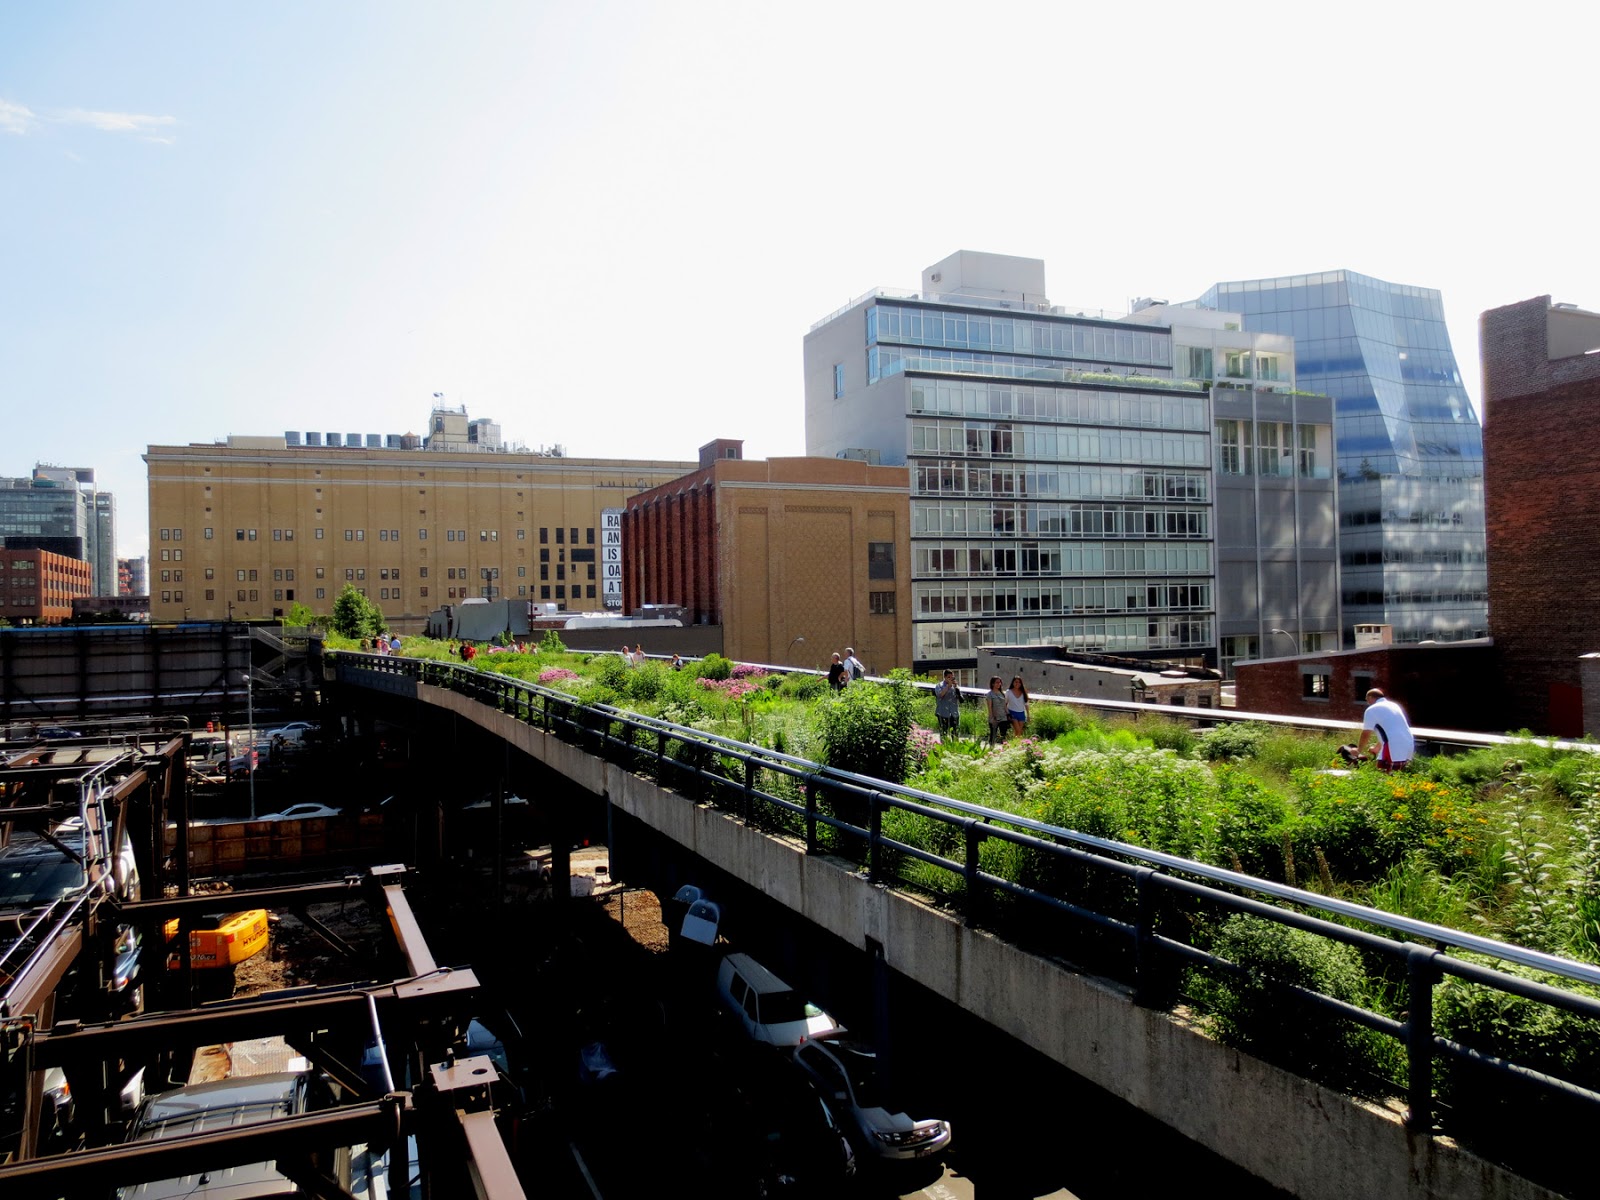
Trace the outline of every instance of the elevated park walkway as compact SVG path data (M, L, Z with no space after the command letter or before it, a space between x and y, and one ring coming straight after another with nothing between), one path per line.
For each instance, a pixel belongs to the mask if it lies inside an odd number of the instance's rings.
M1260 879L821 766L817 763L606 706L584 706L562 692L464 666L395 656L330 654L326 685L338 704L451 714L568 781L614 814L613 874L630 877L630 829L648 829L696 860L745 882L789 911L1278 1188L1301 1197L1549 1197L1592 1193L1586 1134L1600 1109L1600 1080L1560 1076L1552 1046L1529 1044L1502 1058L1442 1036L1434 1022L1434 991L1451 976L1504 1000L1600 1021L1599 968ZM1305 988L1255 979L1271 1003L1311 1030L1348 1024L1371 1032L1394 1048L1390 1074L1330 1086L1307 1064L1259 1059L1207 1036L1183 989L1191 970L1236 980L1246 972L1205 949L1194 930L1240 912L1355 948L1402 993L1389 1016ZM915 847L884 831L889 816L913 816L935 832ZM1499 739L1426 730L1430 740L1481 743ZM1024 881L996 869L1005 858L1030 862ZM1219 709L1167 713L1209 722L1228 718ZM1492 1132L1516 1112L1514 1145Z

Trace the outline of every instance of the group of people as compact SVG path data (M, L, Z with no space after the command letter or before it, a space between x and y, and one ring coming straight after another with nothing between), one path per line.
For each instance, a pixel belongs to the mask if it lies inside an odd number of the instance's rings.
M620 653L624 663L629 667L642 665L646 661L646 657L642 644L637 644L631 648L625 643L621 649ZM684 668L684 661L679 653L673 652L668 664L669 669L676 671Z
M1030 698L1021 676L1014 676L1009 687L1002 689L1000 676L993 676L989 682L989 688L983 698L984 709L988 719L990 744L997 744L1004 740L1008 730L1017 737L1025 735L1028 718ZM946 669L941 681L934 687L935 713L942 738L946 739L959 735L959 721L960 687L956 682L953 670Z
M843 690L850 682L861 679L866 675L866 668L856 655L854 647L847 647L842 657L837 651L832 654L828 674L829 685L837 692Z
M360 640L360 650L365 651L370 651L383 654L400 655L401 651L401 641L398 634L381 633L371 640L364 638Z

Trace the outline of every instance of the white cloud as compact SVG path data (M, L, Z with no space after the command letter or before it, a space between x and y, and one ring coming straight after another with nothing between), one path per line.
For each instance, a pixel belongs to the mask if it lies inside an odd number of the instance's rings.
M176 119L170 116L157 116L133 113L112 112L76 109L68 109L55 114L50 118L57 122L69 124L85 124L105 132L124 133L148 133L155 129L176 124Z
M0 132L16 134L25 134L35 123L35 117L31 110L24 106L0 99Z

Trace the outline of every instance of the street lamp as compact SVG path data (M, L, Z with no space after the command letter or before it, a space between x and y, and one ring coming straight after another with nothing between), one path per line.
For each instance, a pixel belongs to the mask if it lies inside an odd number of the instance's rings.
M805 643L806 638L802 635L792 639L785 651L785 659L788 660L792 651L797 645Z
M255 777L256 768L254 727L253 722L253 686L252 677L249 671L244 671L242 675L247 688L247 703L248 749L247 768L249 775L250 818L254 820L256 816Z
M1299 653L1299 648L1298 643L1294 636L1284 629L1278 628L1273 628L1268 632L1275 635L1282 635L1290 641L1291 645L1291 656Z

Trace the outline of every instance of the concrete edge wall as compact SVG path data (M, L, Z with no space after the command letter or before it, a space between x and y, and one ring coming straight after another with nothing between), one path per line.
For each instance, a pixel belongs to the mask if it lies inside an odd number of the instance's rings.
M1559 1195L1464 1151L1449 1139L1412 1137L1395 1111L1367 1104L1219 1044L1170 1013L1141 1008L1122 987L1076 973L1017 948L907 896L870 884L858 873L830 859L807 855L796 845L753 831L719 810L696 804L528 725L455 693L420 684L418 698L468 719L676 841L714 866L736 875L853 946L878 941L891 968L953 1002L1258 1177L1307 1200L1338 1200L1357 1195L1422 1200L1489 1196L1502 1200L1557 1200Z

